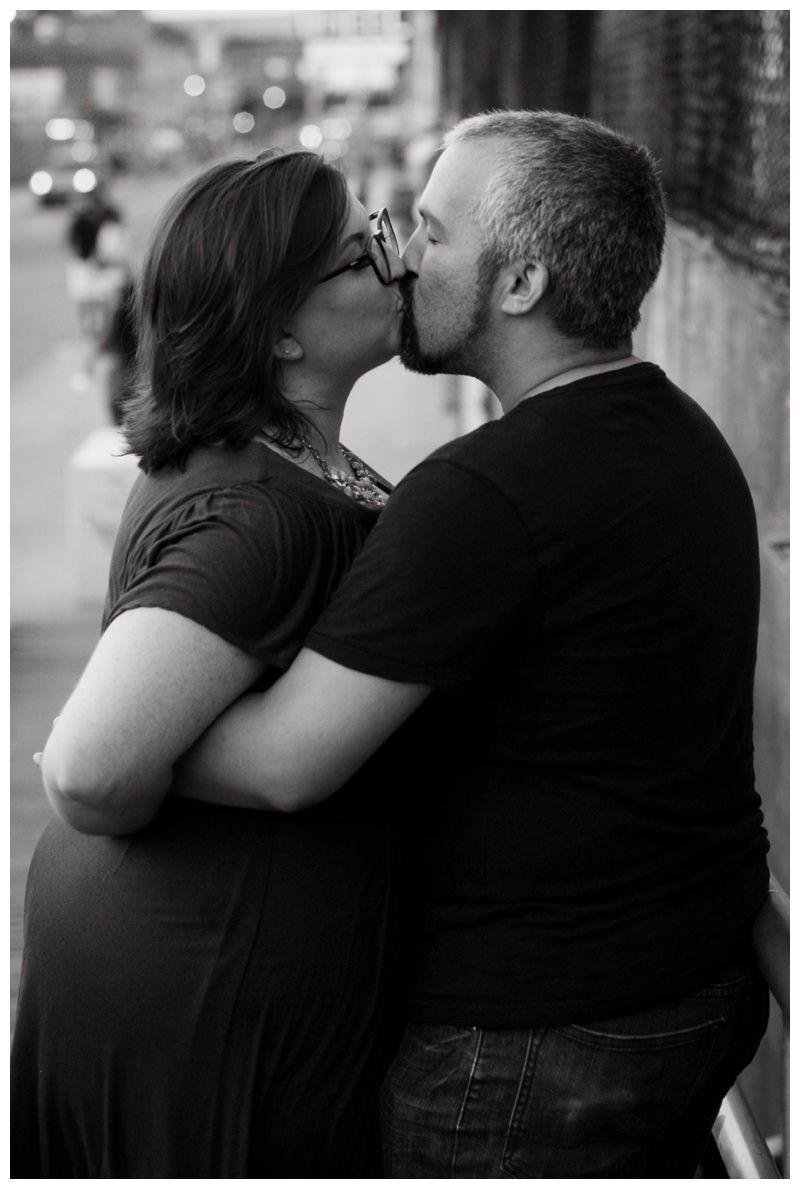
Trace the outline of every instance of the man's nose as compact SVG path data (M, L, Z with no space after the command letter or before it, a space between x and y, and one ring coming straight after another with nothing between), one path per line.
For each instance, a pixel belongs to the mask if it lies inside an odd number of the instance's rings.
M402 255L403 262L407 271L417 276L424 249L424 226L420 221L408 241Z

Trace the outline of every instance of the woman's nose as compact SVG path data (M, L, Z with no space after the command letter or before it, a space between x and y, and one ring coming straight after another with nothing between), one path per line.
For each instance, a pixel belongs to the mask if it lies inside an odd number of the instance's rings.
M406 275L407 271L403 256L388 248L387 255L390 265L392 282L399 281Z

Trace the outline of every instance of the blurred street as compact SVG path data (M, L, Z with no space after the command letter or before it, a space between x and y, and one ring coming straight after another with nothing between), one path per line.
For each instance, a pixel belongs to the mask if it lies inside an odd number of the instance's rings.
M40 208L26 189L18 186L11 193L11 663L11 923L12 1027L20 969L24 886L33 846L51 814L31 755L43 745L52 720L74 685L98 637L105 580L82 573L70 508L70 473L75 471L75 453L91 434L111 424L104 399L88 368L92 348L79 334L78 318L66 291L66 208ZM344 424L344 442L394 482L431 450L459 432L453 378L412 376L394 361L361 378L353 393ZM123 213L137 256L141 253L156 215L182 179L168 173L145 178L127 177L115 181L111 196Z

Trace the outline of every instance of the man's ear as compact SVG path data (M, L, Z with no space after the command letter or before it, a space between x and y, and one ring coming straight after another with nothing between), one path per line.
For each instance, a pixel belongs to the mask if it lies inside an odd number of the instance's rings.
M537 262L510 266L506 271L500 310L511 315L522 315L530 312L543 297L547 290L549 282L549 272L545 266Z
M286 362L301 360L304 354L302 346L297 341L288 331L284 331L278 341L273 347L273 354L279 359Z

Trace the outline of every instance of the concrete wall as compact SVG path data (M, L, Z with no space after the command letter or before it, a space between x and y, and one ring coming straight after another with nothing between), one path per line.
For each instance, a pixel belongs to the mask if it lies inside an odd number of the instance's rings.
M751 488L758 517L761 544L762 604L756 689L756 771L772 841L771 868L785 889L789 890L788 834L789 542L789 321L766 287L742 269L728 263L707 239L672 223L661 276L646 302L634 352L661 365L673 381L698 401L715 420L740 462Z
M673 381L697 400L716 421L740 462L751 488L758 517L761 555L762 595L755 702L755 770L771 842L770 867L782 886L789 892L789 317L770 289L744 269L729 263L708 240L674 223L670 227L664 265L656 286L646 300L641 327L635 336L634 353L661 365ZM769 1030L757 1057L743 1079L749 1102L763 1130L769 1135L779 1133L783 1108L782 1094L783 1038L779 1011L774 1003Z

